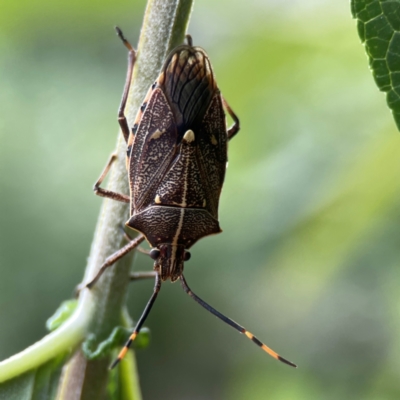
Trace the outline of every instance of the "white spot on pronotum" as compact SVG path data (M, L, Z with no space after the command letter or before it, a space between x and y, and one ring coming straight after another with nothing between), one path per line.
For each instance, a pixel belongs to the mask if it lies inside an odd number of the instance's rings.
M214 135L211 135L211 142L213 145L217 145L218 143Z
M203 201L203 207L205 208L207 203L205 198Z
M188 132L187 130L183 137L183 140L187 142L188 143L190 143L194 141L195 140L195 136L193 131L192 130L188 130Z
M155 200L154 200L156 204L161 204L161 199L159 195L156 195Z
M151 135L150 140L157 139L161 136L164 132L163 132L158 129Z

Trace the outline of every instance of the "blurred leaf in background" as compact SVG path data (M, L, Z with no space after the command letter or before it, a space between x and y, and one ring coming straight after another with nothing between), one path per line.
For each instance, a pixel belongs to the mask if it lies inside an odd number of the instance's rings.
M387 93L386 99L389 107L392 111L394 119L399 130L400 128L400 95L398 89L400 85L400 66L399 62L400 50L400 2L396 1L378 0L351 0L351 10L354 18L357 19L357 28L359 36L365 47L369 59L369 63L375 82L380 90Z
M201 297L255 333L259 338L300 366L295 371L270 359L260 350L192 302L177 285L164 284L160 300L146 323L153 333L150 347L137 353L144 398L183 399L336 399L397 400L400 396L398 380L400 346L398 308L400 213L400 138L390 114L368 71L368 65L348 3L331 0L282 2L277 0L237 2L196 2L190 27L195 44L204 47L211 58L221 91L241 120L242 131L229 143L229 165L220 208L222 234L201 240L194 248L185 269L188 282ZM0 188L0 355L2 359L26 347L45 334L45 321L62 300L69 298L82 276L100 204L90 190L113 148L118 129L116 115L125 76L126 52L114 35L113 26L119 24L134 44L137 39L145 2L29 1L4 1L0 18ZM150 295L152 283L138 282L131 314L136 319ZM152 261L138 254L135 270L151 270Z

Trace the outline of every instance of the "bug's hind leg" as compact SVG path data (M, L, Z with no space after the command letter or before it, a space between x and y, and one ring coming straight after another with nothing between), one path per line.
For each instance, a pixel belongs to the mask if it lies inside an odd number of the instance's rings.
M136 59L136 53L132 46L125 38L121 30L117 26L116 28L117 34L129 50L128 57L128 67L126 79L123 94L119 108L118 115L118 119L125 141L128 142L130 131L124 112L130 88L133 69ZM109 171L112 164L117 158L117 154L112 154L106 166L98 180L95 184L93 189L96 195L109 198L129 204L130 200L128 196L103 189L99 187Z
M228 113L230 115L234 122L232 126L228 129L228 133L227 135L229 140L233 138L238 132L240 129L240 123L239 119L230 107L226 100L222 97L223 106Z
M117 34L122 41L125 46L128 50L128 65L127 74L122 97L118 113L118 121L120 125L125 141L127 142L130 134L130 130L124 113L127 100L131 84L132 75L134 66L136 61L136 52L132 46L129 42L124 36L120 28L115 27Z
M186 34L185 37L187 45L192 47L193 45L193 40L191 35L190 34Z

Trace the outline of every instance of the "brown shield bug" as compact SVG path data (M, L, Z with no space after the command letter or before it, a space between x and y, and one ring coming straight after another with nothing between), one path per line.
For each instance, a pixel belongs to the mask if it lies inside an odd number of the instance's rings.
M149 89L135 120L134 126L130 129L124 114L136 53L118 27L117 33L129 51L128 72L118 118L127 146L127 157L126 162L130 188L130 196L108 191L100 186L116 156L112 156L94 187L95 194L130 204L130 217L125 226L139 232L139 236L107 259L95 277L86 286L90 288L106 269L146 239L153 249L148 253L154 261L154 272L133 274L133 279L155 277L155 284L153 293L128 341L113 364L112 368L122 359L141 328L160 290L162 281L169 279L173 282L179 279L185 292L204 308L247 337L271 356L291 366L297 366L280 356L243 327L216 310L191 291L183 275L184 264L190 257L189 248L201 238L221 232L218 220L218 205L225 174L227 161L227 143L239 130L239 120L220 93L208 56L202 48L192 46L191 36L187 36L187 43L177 47L168 55L157 79ZM234 121L233 126L227 129L224 109Z

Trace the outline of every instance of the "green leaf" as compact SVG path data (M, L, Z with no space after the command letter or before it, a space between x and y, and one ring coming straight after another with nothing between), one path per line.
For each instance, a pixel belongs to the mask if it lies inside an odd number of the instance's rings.
M56 311L46 322L46 327L49 331L53 331L63 324L75 311L78 304L78 299L69 300L62 302L60 306Z
M393 114L397 126L400 131L400 0L351 0L351 8L353 16L358 20L358 32L361 40L365 45L370 67L377 85L380 90L387 93L387 103Z
M132 330L121 326L119 326L114 328L109 337L105 340L97 344L96 336L92 334L87 339L82 345L82 350L88 360L94 360L109 356L110 352L117 347L121 347L125 344L132 332ZM140 348L145 348L149 343L149 329L144 326L133 343L133 347L137 349Z

